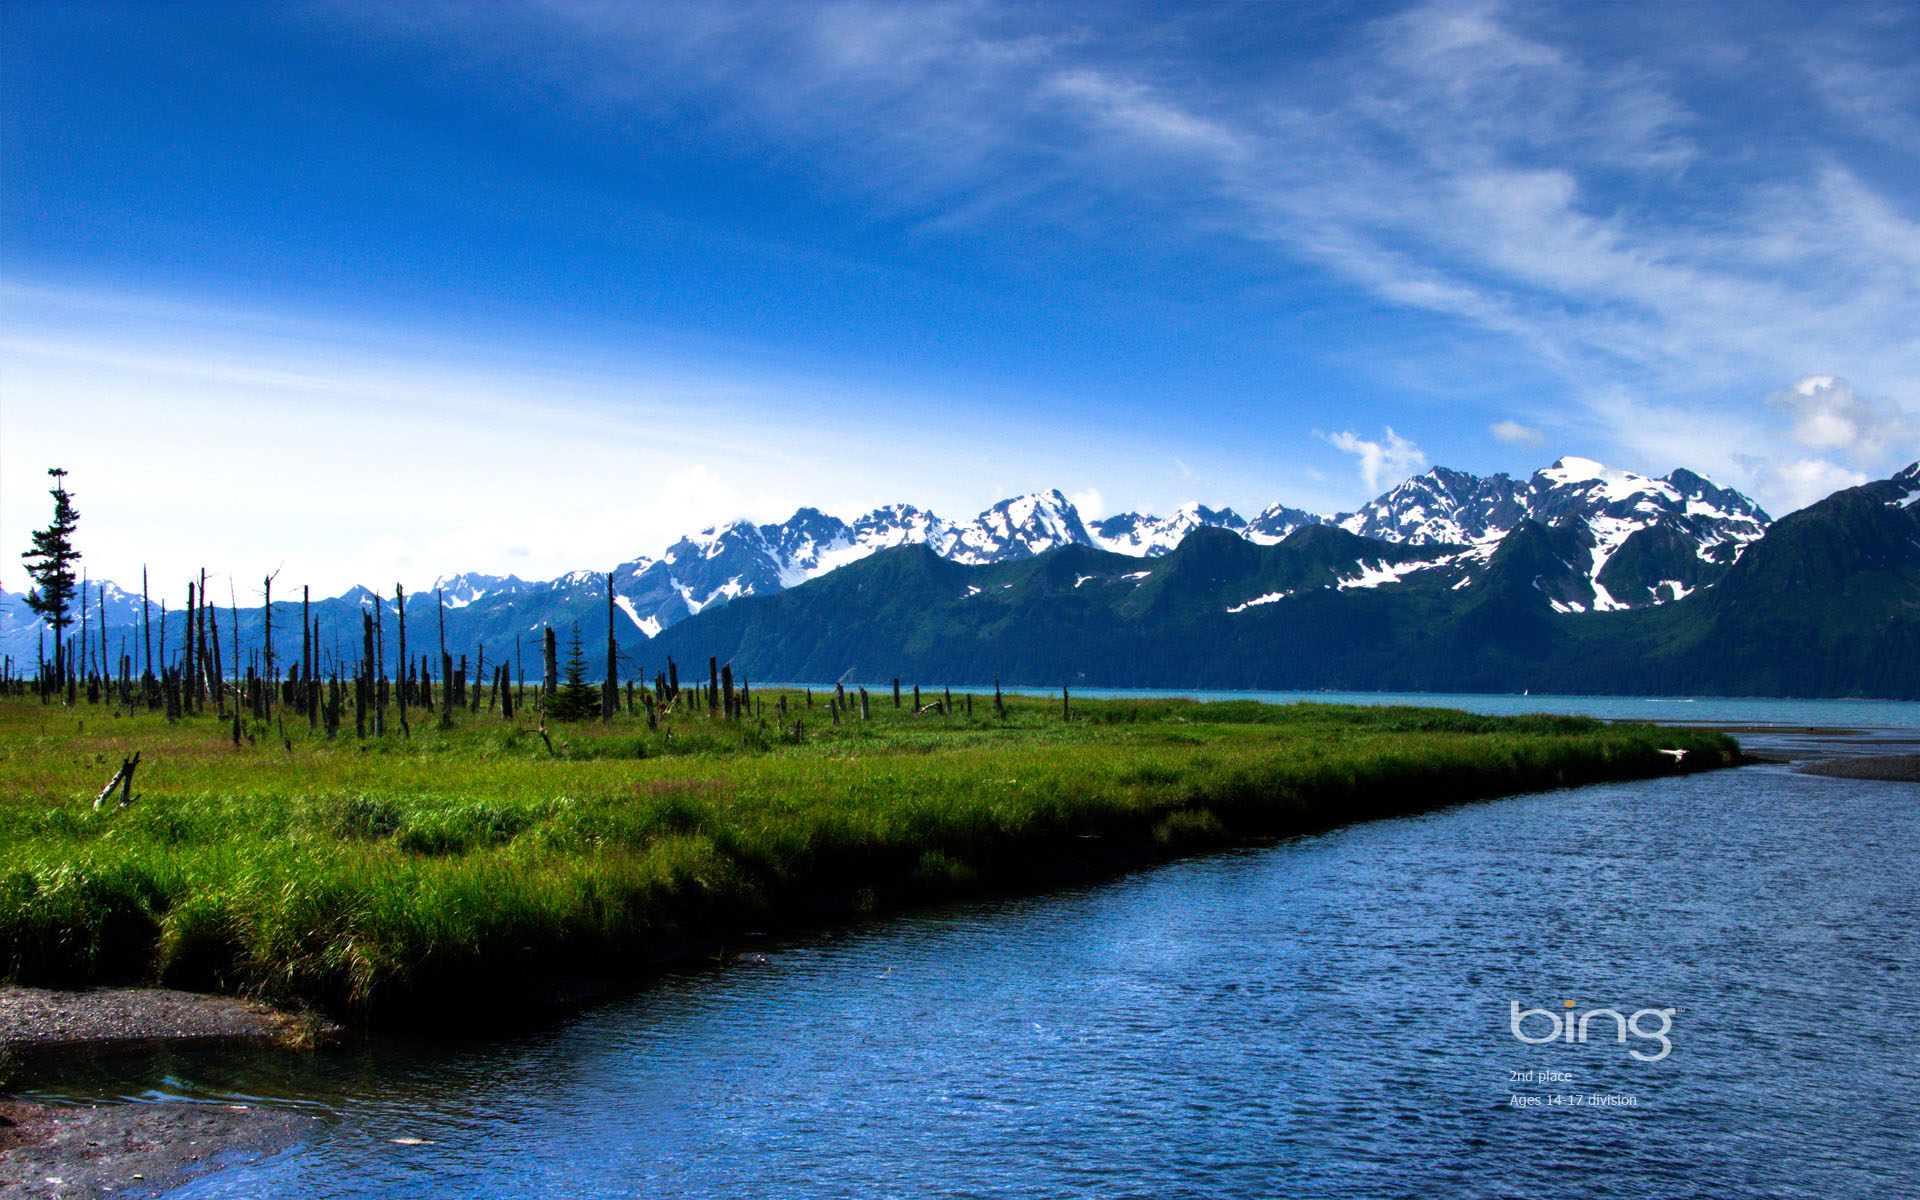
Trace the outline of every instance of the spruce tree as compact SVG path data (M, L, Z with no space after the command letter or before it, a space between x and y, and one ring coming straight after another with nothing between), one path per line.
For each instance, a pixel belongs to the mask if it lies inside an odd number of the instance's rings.
M72 506L70 494L64 488L65 469L51 468L47 473L56 480L51 493L55 501L53 521L49 526L32 534L33 548L22 555L28 573L38 585L25 597L29 609L48 623L54 634L54 683L64 683L68 668L65 656L65 629L72 623L68 613L76 588L75 565L82 555L72 547L72 538L79 514Z
M555 720L568 721L590 719L599 716L601 705L601 692L586 681L587 666L582 645L579 626L576 621L572 630L565 670L565 680L548 703L547 715Z

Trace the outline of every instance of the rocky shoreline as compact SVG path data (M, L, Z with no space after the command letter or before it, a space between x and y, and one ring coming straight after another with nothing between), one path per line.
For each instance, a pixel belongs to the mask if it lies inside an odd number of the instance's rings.
M190 1041L209 1039L266 1042L280 1042L300 1034L301 1021L265 1005L236 998L153 988L102 988L72 991L6 986L0 988L0 1046L15 1051L52 1046L98 1046L159 1040Z
M227 1165L273 1154L294 1144L314 1125L314 1119L297 1113L233 1104L177 1102L68 1106L0 1098L0 1197L69 1198L152 1196Z
M310 1116L246 1105L181 1101L71 1105L0 1094L0 1200L154 1195L228 1164L272 1154L297 1142L314 1123ZM65 991L0 986L0 1054L17 1062L161 1042L232 1045L267 1045L312 1039L313 1024L247 1000L150 988L111 988Z

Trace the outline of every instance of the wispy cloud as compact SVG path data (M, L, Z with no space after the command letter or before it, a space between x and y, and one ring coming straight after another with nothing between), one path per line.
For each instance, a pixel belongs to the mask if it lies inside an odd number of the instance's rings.
M1351 431L1319 435L1338 450L1355 456L1360 477L1369 492L1376 493L1424 467L1429 460L1424 452L1410 440L1399 435L1390 427L1386 427L1382 441L1364 440Z
M542 359L469 337L384 329L167 298L0 284L0 367L9 400L0 410L0 545L21 546L47 513L45 467L66 466L83 515L80 542L91 577L128 581L149 565L157 588L175 601L198 569L233 570L243 592L273 567L327 595L354 584L419 586L439 574L473 569L541 578L659 553L680 536L727 519L783 520L804 504L851 518L879 504L906 501L949 515L969 515L1012 492L1071 478L1126 481L1168 444L1057 423L1047 409L926 438L923 413L953 400L691 359L575 353L556 343ZM302 497L284 504L225 503L220 480L263 477L289 482ZM13 589L23 579L16 558L0 560L0 582ZM1092 490L1076 494L1094 513L1106 502ZM982 471L955 471L954 463L978 460Z
M1478 2L1416 4L1336 41L1320 62L1288 60L1269 74L1222 66L1237 26L1123 6L1073 15L989 3L633 6L552 0L537 4L382 14L616 119L631 111L692 110L743 138L816 155L839 181L936 228L997 217L1130 225L1144 215L1181 220L1188 233L1268 247L1280 262L1311 261L1390 304L1456 321L1558 378L1565 415L1598 421L1621 388L1703 407L1722 427L1750 418L1765 390L1814 371L1845 371L1905 413L1920 390L1920 236L1911 201L1915 153L1912 74L1868 18L1850 38L1845 14L1826 13L1805 38L1771 37L1719 8L1724 28L1680 8L1635 10L1663 28L1629 46L1603 36L1613 13ZM1749 134L1768 119L1800 121L1799 136L1763 146ZM1879 141L1879 161L1849 152L1861 137Z

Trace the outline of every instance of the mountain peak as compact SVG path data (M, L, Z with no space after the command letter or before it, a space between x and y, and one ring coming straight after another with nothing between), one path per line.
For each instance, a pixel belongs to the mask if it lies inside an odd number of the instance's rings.
M1611 470L1598 461L1578 456L1561 456L1550 466L1537 473L1570 482L1591 479L1605 479L1626 473Z
M1029 557L1060 545L1095 545L1073 504L1057 488L1001 500L967 524L950 527L934 546L938 553L955 561L971 564L989 563Z
M1892 485L1893 493L1886 501L1891 507L1910 508L1920 505L1920 460L1891 476L1888 482Z

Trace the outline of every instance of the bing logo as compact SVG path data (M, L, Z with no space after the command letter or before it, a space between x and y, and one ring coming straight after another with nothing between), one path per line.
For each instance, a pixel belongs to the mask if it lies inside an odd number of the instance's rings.
M1576 1001L1564 1000L1564 1013L1542 1008L1522 1009L1519 1001L1510 1001L1510 1029L1515 1038L1528 1045L1542 1045L1556 1042L1585 1044L1595 1035L1603 1041L1609 1037L1621 1045L1627 1044L1629 1031L1642 1042L1658 1042L1658 1052L1649 1053L1637 1046L1630 1047L1627 1053L1641 1062L1659 1062L1671 1053L1672 1015L1679 1010L1672 1008L1643 1008L1627 1016L1613 1008L1595 1008L1576 1014Z

